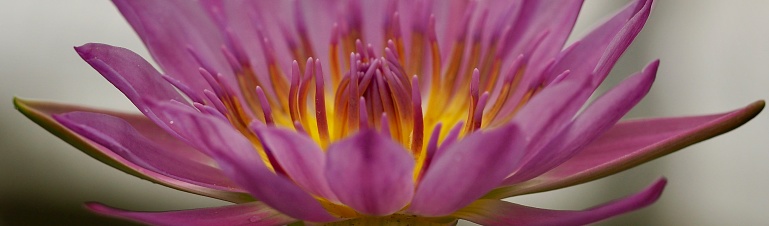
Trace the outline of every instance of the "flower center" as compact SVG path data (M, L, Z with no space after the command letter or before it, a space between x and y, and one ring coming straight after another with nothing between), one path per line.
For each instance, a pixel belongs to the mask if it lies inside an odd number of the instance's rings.
M285 30L282 38L286 40L288 51L293 59L308 59L301 63L295 60L287 72L279 64L277 52L257 20L255 28L264 54L258 57L249 57L240 41L229 31L222 52L236 77L234 83L224 78L192 48L190 52L199 62L201 75L211 86L203 98L189 95L199 109L227 120L254 143L268 165L270 161L252 127L265 125L292 128L314 139L324 148L334 141L344 138L362 129L374 129L382 131L411 151L417 161L416 178L433 152L442 146L475 131L500 125L511 120L515 113L543 86L539 81L521 81L529 58L523 56L511 57L504 55L510 48L509 27L486 25L486 13L478 11L474 2L467 7L460 24L452 24L460 30L455 37L440 37L449 43L450 54L443 56L436 31L435 17L426 10L428 6L419 5L408 24L402 25L397 7L389 5L384 20L382 45L365 44L361 11L357 1L351 1L345 15L333 25L326 62L329 69L324 73L318 53L313 45L314 38L309 35L302 7L295 5L295 31ZM264 66L258 70L252 64L251 58L264 59ZM528 44L535 48L545 34ZM182 84L174 83L181 91L185 90ZM402 27L411 30L407 35ZM490 28L493 32L481 32Z
M351 68L344 76L337 87L334 103L335 115L335 138L341 138L359 129L374 128L388 132L393 139L415 150L421 150L421 142L423 128L421 106L421 97L417 77L410 78L406 75L403 67L389 48L385 48L386 56L377 58L374 54L373 49L368 44L368 52L363 47L358 40L359 52L350 55Z

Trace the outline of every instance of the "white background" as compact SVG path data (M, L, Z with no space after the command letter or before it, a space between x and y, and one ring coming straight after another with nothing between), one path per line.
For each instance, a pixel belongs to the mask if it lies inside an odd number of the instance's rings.
M0 1L0 104L0 169L0 225L69 224L105 224L104 219L92 219L80 208L83 201L97 201L124 208L140 210L163 210L221 205L225 203L180 192L126 175L92 159L49 134L14 110L11 101L12 96L55 100L116 109L132 110L130 103L115 89L77 56L72 47L89 42L100 42L126 47L146 56L146 52L137 37L109 1L77 0L61 1L40 0L36 1ZM676 0L657 2L647 26L613 72L607 83L616 82L656 58L663 61L650 94L628 117L676 116L723 112L769 96L769 1ZM751 122L733 132L693 146L618 175L576 187L512 199L526 204L551 208L580 209L637 191L661 176L669 178L669 184L660 201L648 208L601 223L607 225L769 225L769 163L769 116L762 114ZM591 24L625 3L619 1L605 0L588 0L574 34L583 34Z

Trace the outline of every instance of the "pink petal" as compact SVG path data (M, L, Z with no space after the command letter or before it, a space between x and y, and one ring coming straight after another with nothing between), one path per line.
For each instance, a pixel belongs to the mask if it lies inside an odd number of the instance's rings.
M287 29L281 26L291 25L290 5L299 2L303 3L305 1L263 1L233 0L223 1L218 0L214 1L200 1L208 14L195 15L204 18L210 15L217 22L218 26L214 31L209 31L224 37L228 54L232 55L235 65L230 67L237 70L252 70L256 79L263 83L262 87L268 96L275 95L276 90L269 84L275 81L270 80L268 62L272 62L282 69L288 68L291 61L295 60L288 50L280 29ZM326 40L324 44L328 46L328 41L325 39L331 35L314 37L312 39L322 38ZM265 38L269 42L267 46L261 45ZM215 46L217 53L221 52L220 46ZM262 36L260 36L257 27L261 30ZM265 53L273 54L268 57ZM227 73L232 70L227 68Z
M325 154L315 141L306 136L293 131L271 127L262 126L257 128L258 135L263 144L270 149L283 170L287 173L290 178L305 190L306 190L317 196L323 197L332 201L337 201L336 197L329 187L328 182L323 172L326 165L326 158Z
M652 0L647 0L639 12L629 19L627 23L618 32L606 48L606 49L593 72L594 80L593 84L597 87L606 77L624 52L630 45L635 38L640 32L644 26L651 12Z
M103 152L109 155L115 155L117 161L126 161L148 170L182 181L214 189L233 192L244 192L224 177L220 169L212 166L207 162L200 162L189 159L177 152L169 152L162 149L143 136L125 120L105 114L78 111L61 114L52 115L58 122L72 131L100 145Z
M529 69L533 74L537 74L542 71L550 59L556 56L561 50L573 27L583 2L582 0L569 1L549 0L541 0L539 1L524 1L520 10L520 14L510 32L511 35L508 40L511 48L502 47L502 51L508 51L505 56L516 57L521 54L530 55L533 65L529 65ZM548 36L539 44L539 48L530 53L524 51L531 48L537 38L546 32Z
M601 83L621 55L629 46L632 41L638 34L648 18L651 10L652 0L637 0L630 3L608 20L596 28L587 35L569 47L571 50L567 52L563 52L557 59L550 72L553 76L569 69L574 76L594 76L594 89Z
M521 128L522 132L526 134L528 142L526 150L528 158L530 153L535 153L558 132L562 130L565 124L571 120L587 99L593 90L589 87L591 80L585 79L575 79L551 85L538 94L528 103L524 107L513 119Z
M519 161L523 154L524 144L521 132L515 124L511 124L493 130L472 133L451 146L430 163L430 167L425 173L417 189L408 212L422 216L445 216L469 204L496 186L518 166Z
M298 221L275 210L260 202L251 202L235 205L187 210L156 212L137 212L124 210L113 208L97 203L87 203L86 206L91 211L104 215L122 218L152 225L166 225L170 226L174 225L201 226L245 225L254 226L273 226L289 224Z
M183 96L178 93L171 84L164 80L158 72L145 60L135 53L127 49L112 46L104 44L91 43L75 48L76 52L89 64L100 73L126 96L140 111L163 128L168 128L164 123L165 120L158 117L154 109L149 106L147 101L166 101L173 100L183 103L187 103Z
M366 130L345 139L334 143L328 148L325 174L329 181L331 188L336 194L341 202L364 214L381 216L393 214L408 204L412 197L414 185L412 177L414 165L414 160L410 153L400 145L372 130Z
M185 156L184 160L194 164L211 164L213 160L169 134L142 115L125 113L47 102L23 100L15 97L14 104L18 110L33 121L53 134L89 155L104 163L129 174L166 186L183 191L232 202L243 202L253 200L248 194L235 191L240 189L217 189L188 182L159 173L127 160L116 153L69 129L53 119L52 115L75 111L83 111L109 115L125 121L150 142L156 145L158 149L164 152L157 155L180 156Z
M563 131L547 144L542 149L526 162L510 177L503 181L505 185L515 184L535 177L559 165L575 155L585 146L609 129L636 104L644 97L649 90L655 78L659 61L653 61L644 70L628 78L620 84L612 89L589 106L568 125Z
M251 63L259 70L267 72L267 65L256 27L260 25L265 35L273 45L269 47L275 50L276 63L286 66L293 60L307 60L305 59L294 59L289 50L287 41L283 29L293 38L295 42L301 43L298 23L301 19L306 23L304 27L309 37L309 41L317 58L321 58L325 66L330 62L326 57L329 51L329 47L332 27L334 23L339 23L341 18L337 10L346 9L347 1L257 1L242 0L238 1L223 1L224 12L228 20L228 25L239 38L243 46L249 47L243 50L251 57Z
M584 225L600 221L615 216L645 207L655 202L661 195L667 182L666 179L662 178L644 190L636 194L597 206L580 211L540 209L506 202L501 200L491 199L482 199L478 200L469 206L451 215L457 217L483 225L520 225L524 226L547 225Z
M546 191L570 186L598 179L636 166L681 149L685 147L722 134L738 127L755 117L763 109L765 102L758 101L743 108L726 113L710 115L673 118L664 118L633 120L619 123L585 148L578 154L561 165L538 177L520 184L497 189L485 197L489 198L503 198L518 195Z
M511 22L511 29L501 38L499 52L499 56L505 61L513 61L521 55L525 70L519 85L526 88L515 89L498 115L509 115L514 114L520 101L529 90L528 87L540 86L547 78L548 74L544 73L561 51L567 38L570 34L584 0L565 1L551 0L541 0L539 1L520 1L517 18ZM559 74L564 71L555 72ZM502 119L494 119L498 121Z
M230 179L251 193L254 197L275 209L285 214L298 219L317 222L325 222L335 220L312 196L294 184L289 179L274 173L264 165L263 161L249 140L241 134L229 123L214 116L204 114L187 107L169 103L158 106L166 117L174 122L169 124L174 130L189 141L192 145L215 159L219 166Z
M213 73L220 73L227 75L232 72L220 49L224 44L224 39L220 31L215 24L202 8L197 1L187 1L183 0L169 1L134 0L113 0L113 2L124 17L137 33L155 60L163 71L170 76L179 80L194 90L202 93L203 89L210 87L199 75L198 68L205 65L200 65L190 53L188 48L196 52L206 63ZM224 78L233 78L234 76L224 76Z

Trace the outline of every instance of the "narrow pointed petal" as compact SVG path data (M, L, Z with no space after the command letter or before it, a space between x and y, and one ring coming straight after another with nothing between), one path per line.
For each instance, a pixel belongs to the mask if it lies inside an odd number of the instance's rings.
M320 146L311 139L294 131L272 127L262 126L256 129L263 144L269 148L279 164L292 180L306 190L317 196L323 197L331 201L337 201L336 197L329 187L328 182L323 172L326 165L326 156Z
M220 50L224 40L219 30L197 1L172 0L168 1L126 0L113 0L114 4L140 37L154 59L166 74L179 80L194 90L200 92L209 87L207 83L199 77L197 71L201 66L190 53L187 49L193 49L211 68L206 69L215 69L214 73L221 73L225 74L229 71L219 69L227 68L227 63Z
M652 0L646 0L640 11L630 18L626 24L618 31L616 36L609 43L594 70L593 71L594 80L593 84L597 86L601 84L624 52L630 45L635 38L641 31L649 17L651 12Z
M154 212L137 212L118 209L106 206L99 203L86 203L86 208L96 213L109 216L122 218L152 225L161 225L173 226L177 225L198 226L241 225L246 226L273 226L289 224L298 221L273 209L261 202L250 202L242 204L218 207L174 211Z
M298 219L317 222L325 222L335 220L312 196L294 184L289 179L274 173L264 165L262 160L250 141L236 130L227 122L216 117L200 113L190 108L174 104L163 104L158 107L165 116L174 122L169 124L178 133L189 141L192 145L215 159L218 165L229 178L246 190L259 200L282 213Z
M143 115L117 112L70 105L47 102L24 100L15 97L14 104L20 112L45 129L92 157L119 170L143 179L179 190L237 203L254 200L247 193L215 189L166 176L126 160L107 148L69 129L58 122L51 115L60 114L75 111L81 111L105 114L125 120L144 137L157 146L160 151L167 152L161 155L180 156L186 156L187 160L200 163L212 163L213 160L182 142L166 132Z
M592 92L589 86L591 80L587 79L575 79L552 85L537 95L515 116L514 121L521 126L521 130L526 136L528 141L527 148L527 156L539 150L546 141L562 129L567 122L572 119L579 109L585 104L584 102Z
M511 176L505 180L504 184L509 185L525 181L540 175L568 160L580 151L584 147L613 126L617 122L648 93L655 78L659 61L653 61L644 70L628 78L599 98L589 106L579 115L558 135L527 161Z
M326 168L325 172L332 189L337 195L341 202L364 214L382 216L394 213L406 205L412 199L414 186L412 175L415 162L409 152L400 145L373 130L361 131L353 136L333 144L328 148Z
M153 68L151 64L135 53L127 49L104 44L90 43L85 45L75 48L78 54L88 63L124 94L142 113L162 127L166 127L163 119L159 118L155 110L150 107L148 101L168 101L173 100L183 103L187 103L183 96L179 94L171 84L164 80L158 71Z
M518 167L518 163L523 154L524 145L521 133L516 124L511 124L488 132L475 132L452 145L433 161L418 186L410 207L407 211L411 213L423 216L445 216L469 204L499 184L509 174Z
M597 206L580 211L540 209L506 202L501 200L491 199L481 199L451 215L453 216L483 225L519 225L524 226L547 225L560 225L564 226L573 225L584 225L600 221L615 216L642 208L654 203L661 195L667 182L666 179L662 178L644 190L636 194Z
M189 159L179 153L164 151L142 135L126 121L116 117L104 114L79 111L53 115L53 118L70 130L91 141L101 145L105 154L125 164L131 164L162 175L197 185L220 190L234 192L245 192L225 178L220 169L208 164L212 162L199 162Z
M485 198L499 199L519 195L547 191L583 183L614 174L660 157L701 141L720 135L738 127L749 121L759 113L766 104L762 101L758 101L740 109L725 113L711 115L671 118L664 118L633 120L619 123L585 148L583 151L561 165L534 179L515 185L497 189L488 194Z
M288 51L290 39L298 43L297 47L304 51L304 44L308 44L312 47L310 51L321 55L305 56L306 57L320 57L325 66L330 61L325 57L329 50L329 39L331 35L332 25L339 22L336 11L345 2L333 1L239 1L222 1L222 13L225 17L227 28L239 41L240 50L247 59L257 72L268 70L268 57L264 55L269 51L276 63L282 66L290 66L290 64L283 65L297 59ZM304 17L307 40L302 40L301 34L295 30L299 17ZM266 37L271 45L263 47L262 42ZM296 7L302 9L300 14L287 12L295 11ZM254 29L258 26L261 30Z
M509 56L516 57L521 54L531 55L533 61L538 63L535 65L530 65L533 72L540 72L546 64L546 61L554 57L559 53L567 39L575 23L583 2L582 0L568 1L565 2L556 0L545 0L543 1L524 1L521 7L519 16L516 21L510 33L512 35L508 41L512 44L511 49L503 49L503 51L508 51L505 56ZM534 53L526 53L525 51L531 47L539 36L546 32L547 36L540 45L542 48L537 49Z
M595 77L594 88L601 83L617 60L628 47L632 41L638 34L648 18L651 10L652 0L637 0L630 3L612 17L589 33L584 37L573 44L571 51L563 52L557 59L550 72L553 75L558 74L569 69L574 76L588 76Z

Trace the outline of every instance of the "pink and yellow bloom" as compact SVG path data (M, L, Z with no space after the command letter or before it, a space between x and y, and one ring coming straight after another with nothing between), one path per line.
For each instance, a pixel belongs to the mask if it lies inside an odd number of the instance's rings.
M734 129L751 119L764 108L763 100L726 113L698 116L618 121L649 92L660 62L656 60L593 101L587 101L643 27L651 12L652 0L634 0L576 42L565 47L583 1L540 0L432 1L332 1L112 0L139 35L163 73L141 57L125 48L93 43L74 48L78 54L136 105L141 115L65 104L15 99L16 107L30 119L94 158L127 173L171 188L235 203L228 206L164 212L133 212L90 202L85 206L96 213L159 225L271 225L322 223L341 225L451 225L462 219L485 225L584 225L648 206L659 198L667 181L663 177L636 194L580 211L549 210L514 204L500 199L562 188L608 176Z

